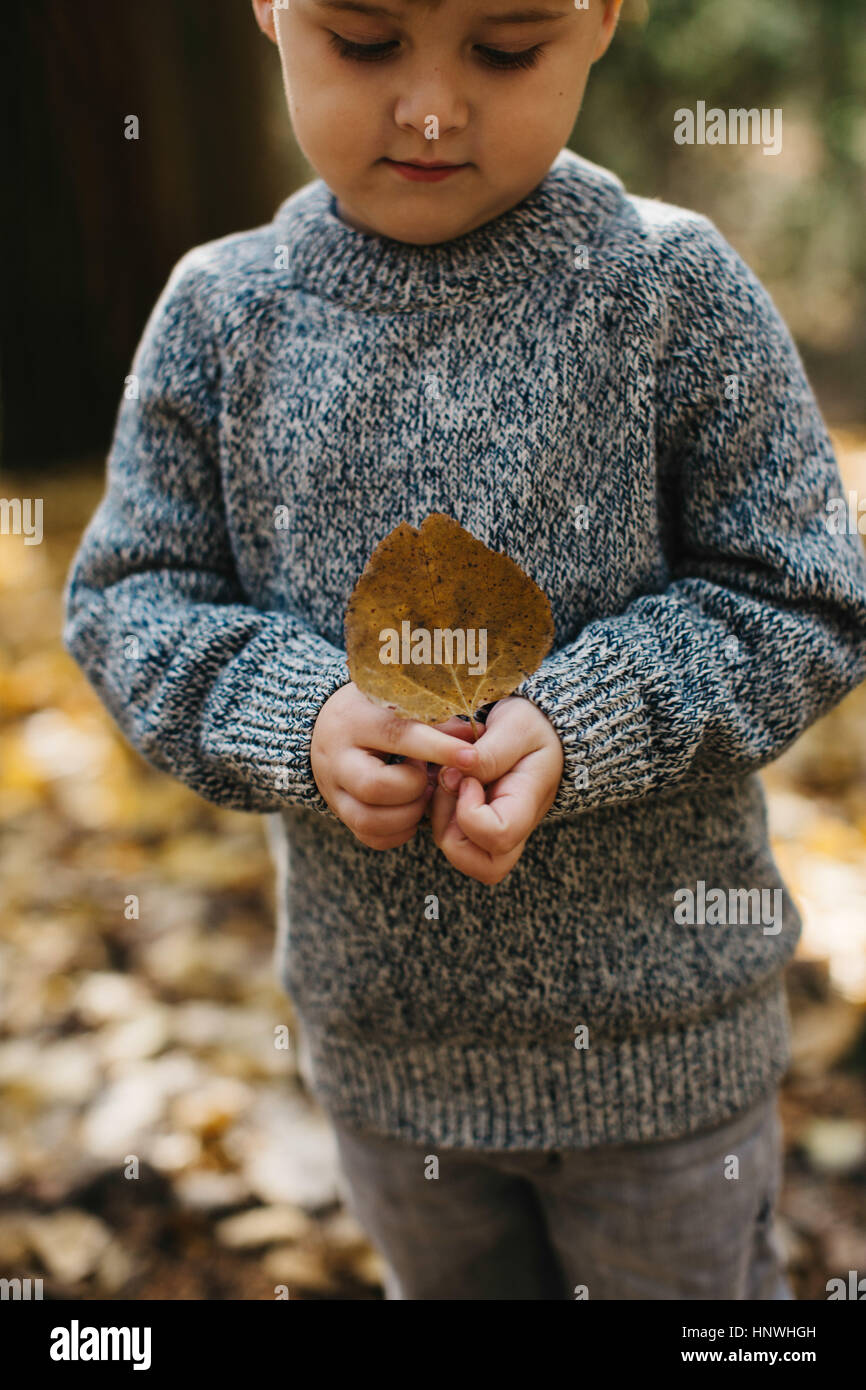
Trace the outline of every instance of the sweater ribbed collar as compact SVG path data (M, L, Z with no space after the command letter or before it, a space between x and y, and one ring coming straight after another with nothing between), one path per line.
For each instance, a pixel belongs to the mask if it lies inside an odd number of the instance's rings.
M448 306L490 298L556 266L571 268L577 245L591 245L624 191L620 178L564 147L539 185L511 209L456 239L424 247L361 231L347 224L337 213L335 195L321 178L305 185L281 203L273 219L277 241L288 248L288 285L342 303L348 307L393 312Z

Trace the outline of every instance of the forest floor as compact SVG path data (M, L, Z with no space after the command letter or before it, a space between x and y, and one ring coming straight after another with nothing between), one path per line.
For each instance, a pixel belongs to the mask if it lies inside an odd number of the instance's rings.
M279 1285L297 1299L381 1299L383 1266L345 1205L331 1129L303 1085L292 1046L276 1046L293 1014L273 972L274 896L272 864L261 818L219 810L144 763L122 738L59 641L62 585L76 544L102 492L102 466L40 482L46 539L38 546L5 536L0 551L0 828L3 868L0 937L0 1277L43 1277L46 1299L273 1299ZM778 1226L797 1299L825 1299L828 1279L866 1273L866 684L813 727L764 774L774 854L804 919L803 935L788 975L795 1059L781 1091L786 1163ZM836 434L844 482L866 499L866 437ZM6 477L5 496L27 496L26 485Z

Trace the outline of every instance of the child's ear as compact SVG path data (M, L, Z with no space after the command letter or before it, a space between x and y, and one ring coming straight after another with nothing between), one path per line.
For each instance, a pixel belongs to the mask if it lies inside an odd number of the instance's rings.
M252 0L252 5L257 24L261 30L272 42L277 43L277 38L274 25L273 7L269 0Z
M610 44L618 24L624 0L603 0L604 10L592 60L593 64L603 56Z

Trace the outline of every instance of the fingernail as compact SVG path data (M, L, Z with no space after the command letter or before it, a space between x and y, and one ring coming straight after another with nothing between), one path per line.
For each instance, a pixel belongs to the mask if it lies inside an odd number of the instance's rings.
M456 756L459 762L466 766L470 765L474 761L475 753L473 748L464 748L457 751Z
M454 768L448 768L443 770L440 780L443 786L448 792L456 792L462 780L462 776L459 770Z

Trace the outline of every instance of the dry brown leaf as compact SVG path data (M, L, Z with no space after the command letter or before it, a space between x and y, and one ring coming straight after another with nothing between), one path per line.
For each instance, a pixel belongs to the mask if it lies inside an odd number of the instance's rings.
M535 671L552 646L554 628L549 600L535 582L507 555L489 549L449 515L432 512L417 529L404 521L378 544L353 591L344 619L348 667L354 684L375 703L426 724L441 723L458 712L472 717L478 707L509 695L524 678Z

